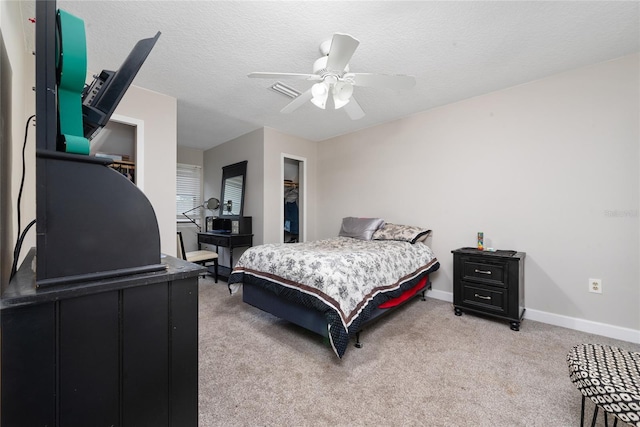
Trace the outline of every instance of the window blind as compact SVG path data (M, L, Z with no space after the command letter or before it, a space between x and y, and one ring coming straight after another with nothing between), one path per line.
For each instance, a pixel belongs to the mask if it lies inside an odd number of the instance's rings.
M176 216L178 221L189 221L183 214L183 213L202 205L202 169L200 166L184 164L177 164L176 200ZM202 212L195 210L187 214L200 225Z

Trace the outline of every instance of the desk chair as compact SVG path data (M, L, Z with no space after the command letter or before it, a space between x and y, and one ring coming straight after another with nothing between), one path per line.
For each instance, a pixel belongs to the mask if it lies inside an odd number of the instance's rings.
M199 250L195 251L185 252L182 235L180 231L177 232L178 244L178 249L179 257L184 260L201 265L205 266L213 261L214 267L214 277L215 283L218 283L218 254L215 252L207 250Z

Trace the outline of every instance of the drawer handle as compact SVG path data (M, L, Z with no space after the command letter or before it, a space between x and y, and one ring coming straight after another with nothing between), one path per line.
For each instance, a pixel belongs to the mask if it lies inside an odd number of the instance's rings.
M476 293L474 296L481 299L487 300L491 300L491 296L483 296Z
M490 275L492 274L491 271L489 271L474 269L475 273L487 274Z

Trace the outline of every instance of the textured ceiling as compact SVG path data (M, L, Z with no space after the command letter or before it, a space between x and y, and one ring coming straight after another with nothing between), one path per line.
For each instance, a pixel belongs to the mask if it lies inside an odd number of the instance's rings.
M85 20L89 70L117 69L137 40L162 32L161 37L134 81L135 85L176 97L178 101L178 145L207 149L264 126L311 140L321 140L403 117L449 103L524 83L567 70L623 56L640 50L640 11L638 2L528 1L482 2L316 1L58 1L58 6ZM366 113L364 118L353 122L343 111L321 110L309 103L289 115L278 112L291 100L267 89L275 80L249 79L246 74L256 71L308 73L319 55L319 44L336 32L348 33L361 41L350 63L351 72L406 74L416 76L417 84L413 89L400 93L386 89L355 87L354 95ZM282 81L302 92L311 86L310 82L298 80ZM22 1L26 21L33 9L32 1ZM31 43L33 26L25 25L27 42Z

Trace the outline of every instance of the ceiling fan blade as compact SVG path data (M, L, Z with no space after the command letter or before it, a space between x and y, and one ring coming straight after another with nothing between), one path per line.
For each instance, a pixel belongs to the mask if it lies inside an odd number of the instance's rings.
M349 102L343 108L347 113L352 120L357 120L362 118L365 114L363 110L354 97L352 95Z
M290 113L297 109L303 105L307 102L311 100L312 96L312 92L311 88L304 92L294 99L281 110L281 113Z
M257 72L253 72L248 74L248 78L258 78L281 79L296 79L314 81L321 81L321 76L314 74L290 73L279 73Z
M343 77L348 81L352 81L354 86L373 87L384 87L396 90L405 90L414 87L416 83L415 77L407 75L391 75L364 73L348 73Z
M329 53L326 67L328 70L332 70L342 72L348 64L360 42L358 40L347 34L336 33L333 36Z

